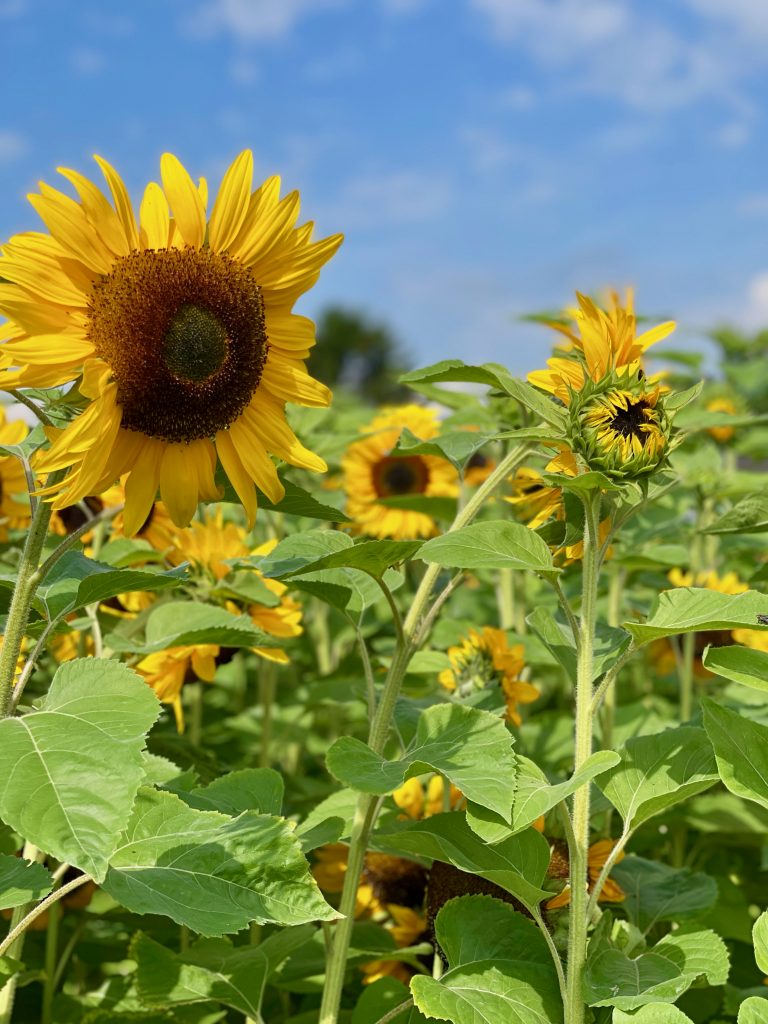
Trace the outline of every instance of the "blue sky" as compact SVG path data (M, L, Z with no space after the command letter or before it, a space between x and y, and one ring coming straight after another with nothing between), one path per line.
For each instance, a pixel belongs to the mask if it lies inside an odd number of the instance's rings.
M281 172L286 187L302 190L304 217L315 220L320 233L345 231L346 243L303 306L310 315L330 301L363 308L391 323L418 363L456 355L469 361L497 360L520 373L541 364L549 345L546 331L515 319L523 312L567 303L574 290L635 283L641 310L681 321L680 341L694 345L706 324L725 319L750 327L768 324L768 152L765 103L768 92L768 0L302 0L133 0L129 3L55 0L0 0L0 37L3 41L3 101L0 107L0 236L39 225L24 197L41 178L53 183L57 164L90 171L92 152L103 154L121 170L134 195L157 173L161 151L176 151L192 172L215 181L240 148L252 147L262 176Z

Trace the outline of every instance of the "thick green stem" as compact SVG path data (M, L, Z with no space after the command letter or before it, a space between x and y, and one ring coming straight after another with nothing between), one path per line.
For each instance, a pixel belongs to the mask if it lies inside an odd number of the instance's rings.
M18 658L24 638L33 596L42 576L39 570L40 557L45 541L52 510L50 502L40 501L36 509L19 563L17 578L7 619L0 655L0 717L6 717L11 713L12 696Z
M260 666L258 681L259 702L261 710L261 738L259 756L259 767L269 767L271 760L273 713L276 690L276 667L274 663L266 661Z
M41 1024L52 1024L52 1007L55 990L54 984L58 954L59 925L61 918L61 908L58 903L51 906L50 910L46 935L45 956L45 972L43 990Z
M627 573L620 567L615 565L611 567L608 600L608 624L615 628L620 626L621 620L622 597ZM612 749L613 743L613 733L616 705L615 693L616 689L616 673L612 673L605 689L601 725L602 745L604 749Z
M592 710L594 643L599 566L599 527L600 497L598 493L585 498L585 528L582 567L582 598L578 644L576 691L575 750L574 771L578 771L592 754ZM566 1018L570 1024L585 1024L585 1006L582 991L582 983L585 964L588 926L587 901L590 800L590 787L587 783L574 792L572 810L572 835L569 848L570 870L570 892Z
M334 926L327 960L325 985L318 1024L337 1024L349 946L352 931L357 890L369 837L375 823L380 804L379 797L363 793L359 798L350 838L347 869L339 909L344 918ZM421 580L399 635L396 651L389 668L375 715L371 724L368 743L373 752L383 754L391 730L395 707L409 662L424 634L423 623L441 567L435 563L429 563ZM471 523L487 497L527 457L527 449L520 449L507 455L477 490L457 515L449 532L453 532Z

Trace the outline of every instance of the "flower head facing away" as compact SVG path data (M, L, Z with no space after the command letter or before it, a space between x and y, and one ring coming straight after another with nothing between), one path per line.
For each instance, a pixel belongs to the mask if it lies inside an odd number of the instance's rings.
M302 468L324 472L325 463L301 444L285 421L285 402L309 406L327 406L331 392L308 375L303 364L315 340L312 322L291 312L296 299L316 282L321 268L340 245L341 235L313 243L312 224L295 227L300 204L296 192L280 200L280 179L272 178L252 191L253 157L244 150L227 170L209 216L205 181L195 184L179 161L169 153L161 158L161 184L148 184L136 219L123 181L110 165L98 158L112 201L87 178L69 169L60 171L79 195L76 200L46 185L29 199L50 233L17 234L2 248L0 310L9 320L0 331L0 387L56 387L81 378L79 389L89 404L68 428L50 431L52 446L37 462L39 471L67 470L63 480L52 489L54 509L74 505L88 495L99 494L126 473L125 533L132 536L146 520L158 491L177 526L188 524L199 502L222 497L214 475L219 461L252 522L256 511L256 486L276 502L284 495L271 455Z

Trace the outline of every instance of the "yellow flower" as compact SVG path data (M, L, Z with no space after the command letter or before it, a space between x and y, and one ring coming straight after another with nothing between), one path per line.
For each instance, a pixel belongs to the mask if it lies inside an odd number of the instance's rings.
M27 525L31 517L27 482L23 466L20 460L10 455L0 455L0 541L8 540L8 529L22 528ZM0 445L15 445L21 443L26 437L29 431L25 423L19 420L7 422L5 410L0 405Z
M181 694L185 682L199 680L210 683L214 681L216 669L216 658L221 650L215 643L175 647L148 655L136 665L136 669L153 689L160 701L173 706L178 732L184 732L184 719Z
M705 406L706 410L710 412L721 412L733 416L737 415L737 409L734 403L728 398L723 397L711 399ZM721 426L711 427L706 431L719 443L724 444L733 438L735 431L733 427L726 425Z
M125 499L124 490L118 486L112 486L101 494L85 496L78 504L65 507L53 512L50 523L50 528L53 533L59 536L68 536L75 532L87 523L88 519L99 514L106 508L112 507L123 503ZM81 540L85 546L93 540L93 530L82 535Z
M446 808L445 781L442 775L433 775L425 787L419 778L415 777L408 780L392 794L395 804L404 811L407 817L417 821L445 811L458 809L464 802L463 792L451 783Z
M512 496L503 498L514 507L516 516L531 529L536 529L554 516L561 518L563 514L562 489L547 485L541 473L531 467L521 466L510 480L512 488Z
M738 629L732 631L732 638L736 643L745 645L751 649L768 653L768 631L762 630L753 630L744 628Z
M386 927L394 939L398 948L405 948L414 945L429 938L428 925L425 915L411 908L388 903L386 908L393 922ZM408 964L394 960L374 960L361 965L364 984L370 984L384 977L393 977L407 985L414 972Z
M633 305L633 294L631 288L623 305L617 293L612 293L610 308L603 310L590 298L577 292L578 308L572 311L574 328L552 321L550 326L564 334L570 343L570 350L565 357L555 357L547 361L548 370L530 372L528 379L530 383L556 396L566 405L570 404L572 392L581 392L587 380L600 382L613 370L622 375L634 375L640 367L643 354L653 344L668 336L675 328L675 322L665 322L639 335Z
M689 571L685 571L679 568L673 568L667 575L668 580L676 587L689 587L694 586L713 590L725 594L735 595L746 592L749 588L748 584L742 582L734 571L728 572L721 576L713 570L707 570L699 572L695 575Z
M165 153L160 164L162 187L153 181L145 189L137 221L121 177L98 156L113 202L86 177L70 169L60 169L78 195L77 201L46 185L29 199L50 233L16 234L3 248L0 311L8 317L0 352L2 388L62 386L82 376L79 388L90 404L65 430L50 430L52 446L38 461L40 471L69 470L61 483L47 489L57 510L104 490L126 473L125 533L131 537L147 519L158 489L174 523L186 526L200 501L218 500L222 494L213 476L219 461L253 522L256 512L256 485L275 502L284 495L271 454L298 467L323 472L326 464L300 443L285 421L285 402L325 407L331 392L307 374L304 362L315 339L312 322L291 312L295 301L316 282L321 268L340 245L341 235L312 243L312 223L295 228L300 203L297 192L279 200L280 179L272 177L252 193L253 158L244 150L227 170L209 216L205 181L195 184L176 157Z
M500 685L506 701L507 719L518 727L522 721L517 705L534 702L540 695L540 691L533 685L519 678L524 666L522 644L509 648L506 632L492 627L485 627L479 632L473 629L460 645L449 648L448 653L452 666L439 674L439 682L447 689L462 692L483 687L494 682Z
M582 454L590 469L622 478L636 476L650 472L662 463L668 447L668 422L660 401L661 391L659 387L647 389L641 385L629 387L630 381L626 379L627 386L613 387L586 400L578 416L578 429L574 438L576 449Z
M427 497L455 497L458 493L458 475L449 461L435 456L391 456L392 451L403 428L407 428L420 440L428 440L440 433L436 412L416 405L384 408L363 430L365 437L348 448L342 461L347 502L346 512L354 521L354 530L374 537L401 539L432 536L438 531L435 522L428 514L385 506L378 499L418 494Z
M588 857L588 863L589 893L593 892L602 870L616 844L614 840L601 840L589 846ZM625 899L626 895L619 885L608 877L598 897L598 902L621 902ZM566 884L562 891L546 903L546 910L553 910L567 906L570 902L570 885ZM623 852L616 858L616 864L625 857Z

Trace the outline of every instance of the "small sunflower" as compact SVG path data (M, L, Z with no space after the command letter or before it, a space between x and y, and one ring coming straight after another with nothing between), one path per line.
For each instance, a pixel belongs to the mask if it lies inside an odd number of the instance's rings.
M11 455L1 455L0 460L0 541L8 540L8 529L24 528L31 518L28 488L25 472L20 460ZM28 427L23 421L17 420L8 422L5 411L0 405L0 445L15 445L21 443L28 435Z
M455 497L458 493L458 476L453 466L446 460L432 455L393 456L392 451L403 428L407 428L420 440L428 440L439 433L439 423L435 411L415 405L385 408L362 431L365 437L349 446L342 461L347 502L346 512L353 519L355 531L375 537L399 539L433 536L437 531L435 520L427 514L389 507L380 503L379 499L411 495L430 497Z
M619 378L620 385L587 397L580 405L576 418L577 428L574 432L574 446L584 458L590 469L602 471L607 475L625 478L640 476L656 469L661 465L668 451L669 425L661 401L660 387L647 388L642 386L630 387L630 378Z
M634 374L640 369L643 355L650 346L668 336L675 328L675 322L666 322L638 335L633 293L630 288L623 304L616 293L612 293L608 310L600 308L591 298L577 292L578 308L568 311L574 326L555 321L549 322L549 326L563 334L569 340L565 356L553 358L547 361L548 370L530 372L528 379L530 383L556 396L566 405L570 404L572 394L580 392L587 381L600 382L614 371L621 375Z
M295 192L279 200L280 179L272 177L252 192L253 157L244 150L226 172L209 217L206 212L207 185L195 184L176 157L165 153L160 166L162 185L148 184L136 219L123 181L109 164L97 157L113 202L88 179L74 170L60 169L77 193L78 201L42 183L41 192L28 198L50 232L17 234L2 248L0 310L8 319L0 351L1 387L59 387L81 377L79 390L90 403L68 428L50 431L52 446L38 461L39 471L68 470L62 482L52 487L54 509L62 509L101 492L126 473L125 533L131 537L147 519L158 490L175 524L187 526L200 500L217 500L222 494L213 476L219 461L252 522L256 513L256 485L274 502L284 495L271 454L298 467L323 472L326 464L299 442L285 420L285 402L325 407L331 392L307 374L304 362L314 341L314 324L291 313L294 302L316 282L321 268L341 244L340 234L313 243L311 223L295 228L300 202Z
M540 695L538 688L520 678L524 665L522 644L509 648L506 632L492 627L484 627L482 631L472 630L460 645L448 649L448 655L451 661L451 668L443 670L439 676L439 681L445 688L462 694L495 683L500 686L505 697L508 720L519 727L522 721L517 705L534 702Z
M592 893L603 869L616 844L614 840L598 840L588 848L588 891ZM567 878L569 871L568 851L560 849L556 846L553 850L549 872L550 878ZM617 883L608 876L598 897L598 902L621 902L626 898L626 894ZM548 901L545 906L547 910L554 910L570 905L570 885L566 884L560 893ZM620 862L624 857L623 851L617 858L616 863Z
M178 731L184 732L184 716L181 695L184 684L195 680L210 683L214 681L216 670L216 659L220 652L219 646L214 644L195 645L174 647L148 655L136 664L136 669L145 679L155 692L159 700L173 707Z
M738 411L733 401L725 397L711 399L705 406L706 411L711 412L724 413L732 416L736 415ZM731 440L735 434L735 429L731 426L723 425L708 428L707 433L716 441L721 444L725 444Z
M437 774L430 777L426 785L417 777L410 778L392 794L394 802L410 819L421 820L447 810L457 810L464 804L463 792L451 783L446 794L446 781L442 775Z

